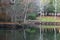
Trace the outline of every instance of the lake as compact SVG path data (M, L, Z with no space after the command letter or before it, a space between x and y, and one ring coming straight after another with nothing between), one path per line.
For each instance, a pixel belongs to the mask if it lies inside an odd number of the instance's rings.
M23 30L0 30L0 40L60 40L60 33L57 33L56 31L56 33L52 31L44 32L40 32L40 29L36 28L27 28ZM24 30L25 30L25 31L24 32Z

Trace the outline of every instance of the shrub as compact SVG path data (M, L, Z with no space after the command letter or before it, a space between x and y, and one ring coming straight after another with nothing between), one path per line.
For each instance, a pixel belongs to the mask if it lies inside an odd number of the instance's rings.
M33 20L37 19L36 18L36 14L28 14L28 19Z

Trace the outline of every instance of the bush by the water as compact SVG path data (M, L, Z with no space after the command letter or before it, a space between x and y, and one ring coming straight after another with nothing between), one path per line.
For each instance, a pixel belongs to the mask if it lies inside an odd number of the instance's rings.
M28 14L28 19L33 20L35 20L37 15L33 13L32 14Z

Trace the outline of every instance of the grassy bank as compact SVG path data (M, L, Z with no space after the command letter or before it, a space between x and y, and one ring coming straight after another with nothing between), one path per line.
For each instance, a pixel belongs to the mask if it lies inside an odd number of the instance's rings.
M40 16L42 17L37 17L37 20L40 20L42 22L60 22L60 17L56 17L56 18L53 16Z

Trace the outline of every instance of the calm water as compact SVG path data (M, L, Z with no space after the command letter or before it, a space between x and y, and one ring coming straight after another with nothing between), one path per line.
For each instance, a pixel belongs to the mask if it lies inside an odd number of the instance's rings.
M55 39L54 36L55 35L54 32L45 32L47 33L42 32L40 36L40 34L40 30L38 29L33 29L35 30L31 29L25 29L25 36L26 40L40 40L40 38L41 36L41 40L54 40ZM24 31L22 30L18 31L20 30L0 30L0 40L25 40L24 37ZM56 33L56 40L60 40L60 33Z

